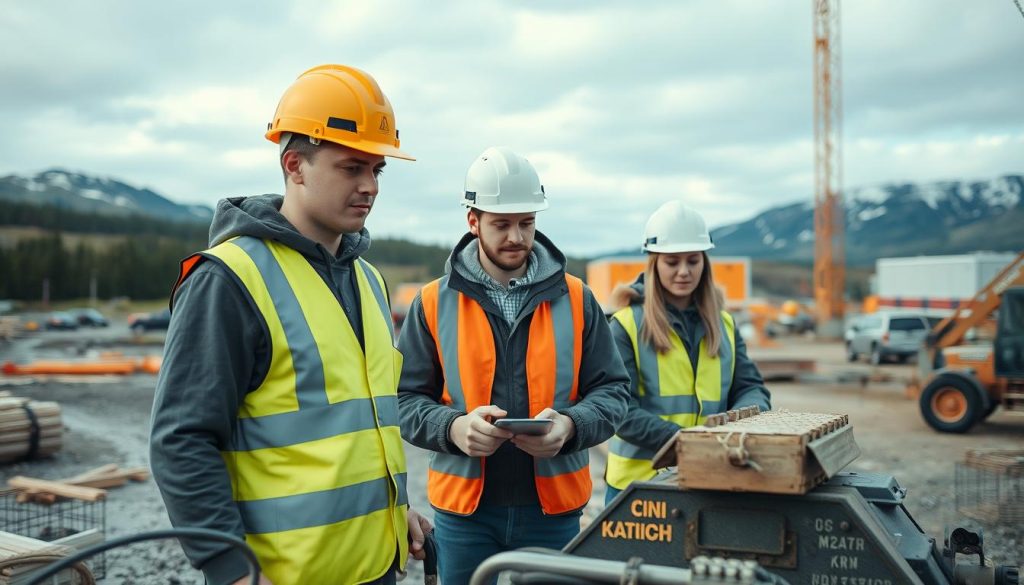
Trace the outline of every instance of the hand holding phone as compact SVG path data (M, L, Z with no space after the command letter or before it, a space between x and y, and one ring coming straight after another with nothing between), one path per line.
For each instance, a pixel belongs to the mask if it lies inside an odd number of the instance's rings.
M483 405L464 415L457 417L449 427L449 440L455 444L462 452L472 457L485 457L494 453L502 443L514 436L510 431L497 428L489 421L508 415L506 411L494 405Z
M548 458L556 456L567 441L575 435L575 425L570 417L559 413L551 408L546 408L536 415L536 419L528 419L534 421L550 421L550 425L545 433L536 435L517 434L510 440L516 447L536 458Z
M509 431L516 435L543 435L549 432L554 422L550 419L516 418L503 418L497 420L493 423L495 427Z

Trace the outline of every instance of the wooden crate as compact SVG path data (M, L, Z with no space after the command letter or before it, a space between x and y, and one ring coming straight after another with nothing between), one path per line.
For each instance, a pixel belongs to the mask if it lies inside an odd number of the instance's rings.
M846 415L774 411L758 414L732 412L710 418L707 425L685 429L676 434L675 445L678 480L681 488L789 494L804 494L837 473L860 454Z
M47 542L7 532L0 531L0 571L0 585L28 585L31 575L58 558L65 557L78 551L104 542L104 534L97 529L91 529L51 542ZM93 575L89 565L79 564L79 569L67 569L47 581L46 585L73 585L83 582L80 577L85 574Z

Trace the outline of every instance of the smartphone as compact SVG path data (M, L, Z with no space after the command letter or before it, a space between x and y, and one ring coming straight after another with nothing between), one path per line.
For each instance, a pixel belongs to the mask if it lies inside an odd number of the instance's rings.
M505 418L497 420L493 423L496 427L507 430L515 434L528 435L542 435L547 433L553 424L553 420L549 419L515 418Z

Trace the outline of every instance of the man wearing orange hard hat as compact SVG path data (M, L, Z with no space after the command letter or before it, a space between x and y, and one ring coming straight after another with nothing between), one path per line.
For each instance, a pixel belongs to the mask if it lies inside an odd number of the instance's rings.
M322 65L300 75L283 96L264 136L278 145L285 182L285 194L221 199L211 225L210 248L185 259L171 299L172 317L154 403L150 461L173 525L214 529L245 538L260 560L262 584L393 583L409 552L420 559L427 521L408 508L405 459L401 442L396 391L402 356L396 351L385 283L379 272L360 256L371 244L364 222L373 207L386 157L415 160L401 150L392 106L371 75L346 65ZM185 539L181 542L192 564L203 571L210 585L246 583L247 565L241 552L224 545Z

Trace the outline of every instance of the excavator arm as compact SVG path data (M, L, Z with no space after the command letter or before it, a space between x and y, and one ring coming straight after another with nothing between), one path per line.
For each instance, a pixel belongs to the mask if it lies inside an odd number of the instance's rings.
M1002 301L1003 292L1010 287L1024 285L1024 253L1023 251L965 305L961 305L953 314L937 324L927 338L927 344L930 349L940 349L960 344L969 330L979 325L991 316L999 307Z

